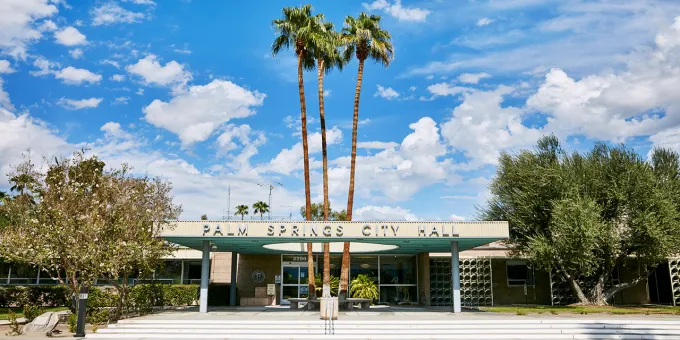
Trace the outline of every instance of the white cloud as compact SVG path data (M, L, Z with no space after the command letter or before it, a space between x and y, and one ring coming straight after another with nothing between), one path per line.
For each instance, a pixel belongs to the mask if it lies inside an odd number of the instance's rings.
M385 99L390 100L395 99L395 98L399 97L399 93L390 87L386 88L380 85L377 85L377 90L374 96L379 96Z
M491 19L487 17L485 17L479 19L476 24L478 26L485 26L490 24L494 22L496 20Z
M542 131L524 126L522 122L523 110L515 107L502 107L503 97L512 93L513 89L506 86L501 86L491 91L480 91L474 90L463 93L463 102L453 110L452 117L441 125L442 136L455 151L463 151L468 160L467 167L473 169L486 164L496 164L501 151L503 150L529 146L535 143L537 139L541 137Z
M459 76L458 79L461 83L474 84L478 84L481 79L487 78L491 78L491 75L487 73L483 72L481 73L464 73Z
M131 139L134 137L129 133L122 129L120 124L116 122L106 122L100 129L100 131L104 132L107 136L115 138L126 139Z
M0 116L1 116L3 109L12 111L15 109L10 100L8 93L3 90L3 88L4 82L2 78L0 78Z
M356 166L356 182L355 187L357 197L375 200L400 201L406 200L424 187L440 182L453 182L459 177L451 172L451 160L439 160L446 155L446 148L441 142L439 130L435 121L428 117L424 117L409 126L413 131L403 139L399 147L382 150L374 155L358 156ZM349 177L350 156L344 156L330 161L331 166L329 170L329 191L331 195L346 194ZM322 192L320 186L317 191Z
M113 81L120 82L124 81L126 78L126 76L122 74L113 74L109 79Z
M162 86L177 85L184 85L193 78L189 71L185 70L184 66L173 60L173 61L168 62L163 66L157 61L157 57L151 54L140 60L135 64L126 66L126 69L129 73L140 76L146 85L153 84Z
M67 109L72 110L78 110L88 108L96 108L101 102L104 98L95 98L83 99L79 100L69 99L63 97L56 103L59 105Z
M329 89L325 89L323 92L324 97L330 97L332 92L333 91Z
M295 171L303 169L303 149L302 142L299 142L289 149L284 149L279 152L276 157L271 160L271 162L259 170L263 171L268 171L288 175ZM310 155L321 152L321 135L319 132L308 134L308 151ZM334 127L326 131L327 146L338 144L342 142L343 135L341 129ZM312 159L310 161L310 167L314 168Z
M188 49L173 49L174 52L182 54L186 54L188 55L192 53L192 51Z
M145 14L143 13L129 11L124 9L114 2L108 2L94 8L91 12L93 26L105 25L109 25L117 23L133 23L138 22L145 18Z
M83 55L83 51L79 48L75 48L77 49L69 50L69 52L70 56L75 59L78 59L82 57Z
M41 31L33 27L36 20L50 17L58 12L57 8L54 4L47 0L5 0L0 2L0 52L19 59L26 59L28 46L42 37Z
M69 46L82 45L87 43L86 36L79 32L75 27L69 26L58 31L54 34L56 42L62 45Z
M394 148L399 146L399 143L393 142L368 141L370 142L358 142L357 144L357 148L370 149L387 149Z
M377 206L367 205L353 211L353 219L364 221L418 221L418 219L409 209L405 209L401 207Z
M39 30L42 31L53 31L57 29L59 27L51 20L46 20L42 22L43 23L39 26Z
M100 61L100 64L109 65L110 65L118 69L120 69L120 64L116 61L108 59L105 59Z
M38 70L29 71L30 74L34 76L40 76L49 74L53 73L53 68L57 67L60 65L58 63L50 61L44 58L40 57L39 57L34 60L33 65L34 66L38 68Z
M221 153L228 153L235 150L240 149L240 152L234 156L230 155L231 161L226 165L229 167L243 173L251 173L250 158L258 153L258 147L264 144L267 140L263 132L253 131L249 125L245 124L239 125L229 124L225 126L222 134L216 139Z
M5 73L12 73L16 71L11 67L11 66L10 62L6 60L0 60L0 74Z
M363 3L364 8L370 11L375 10L381 10L400 21L417 22L424 22L431 11L419 8L403 7L400 0L396 0L392 2L388 0L376 0L371 3Z
M128 2L141 5L146 5L155 6L156 4L154 1L150 0L124 0L124 2Z
M79 85L85 82L90 83L98 83L102 79L101 75L90 72L89 70L76 68L70 66L55 72L55 78L60 79L67 84L75 85Z
M229 81L215 80L206 85L198 85L189 87L187 92L177 93L168 103L157 99L142 109L148 122L156 126L164 128L178 135L183 145L187 146L207 139L218 127L231 119L247 117L255 113L253 108L262 104L266 95L256 91L250 91Z
M117 97L113 102L114 105L122 105L127 104L130 99L129 97Z
M453 213L450 217L451 220L454 221L466 221L467 219L465 217L454 214Z
M435 96L443 96L456 95L462 93L469 90L468 88L457 86L453 86L448 83L443 82L427 86L427 90Z

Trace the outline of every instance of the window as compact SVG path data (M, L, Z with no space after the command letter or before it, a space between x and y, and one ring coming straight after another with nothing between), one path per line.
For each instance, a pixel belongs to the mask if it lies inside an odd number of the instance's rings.
M509 260L506 262L506 266L507 286L534 286L534 274L533 269L525 261Z

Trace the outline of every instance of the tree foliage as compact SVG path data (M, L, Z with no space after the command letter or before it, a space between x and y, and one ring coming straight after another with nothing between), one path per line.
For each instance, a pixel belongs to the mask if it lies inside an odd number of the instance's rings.
M252 207L253 207L253 213L262 215L261 216L261 219L263 219L263 214L269 212L269 206L266 202L262 201L257 201L259 202L254 203Z
M539 140L536 150L523 150L515 155L505 153L501 155L496 176L490 187L492 196L486 206L481 209L481 218L488 220L508 220L510 225L510 238L508 242L514 255L529 258L539 269L557 271L568 283L582 304L605 304L616 292L646 280L649 272L669 257L680 252L680 159L677 153L664 149L653 149L649 162L624 145L611 147L599 142L587 153L566 153L555 136L547 136ZM635 264L638 277L608 286L614 270ZM593 286L583 285L585 281L594 282Z
M323 203L312 203L311 207L312 207L311 211L312 221L324 221L324 207ZM338 211L333 211L329 203L329 221L346 221L346 210ZM303 205L300 209L300 213L302 217L305 217L306 215L305 207Z
M7 226L0 231L0 256L16 261L38 266L49 276L68 286L73 294L77 294L81 286L89 286L97 279L106 279L120 289L123 297L126 291L128 275L134 272L151 272L161 261L163 256L170 254L173 248L158 237L163 229L169 227L167 222L178 217L182 208L172 203L171 184L160 179L143 176L132 176L128 167L124 165L119 169L105 169L105 163L94 156L87 157L83 151L78 151L70 158L56 159L46 164L46 171L40 171L29 159L17 167L10 180L15 186L14 179L19 179L31 185L24 186L19 196L7 201L2 207L9 219Z
M241 215L243 221L245 215L248 215L249 213L249 207L246 205L240 205L236 206L236 211L234 215Z

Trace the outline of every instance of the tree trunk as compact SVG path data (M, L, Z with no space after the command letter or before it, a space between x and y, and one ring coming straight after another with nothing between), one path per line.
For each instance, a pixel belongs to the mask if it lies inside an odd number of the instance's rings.
M607 274L603 272L598 278L596 284L590 291L588 295L588 300L590 304L601 306L608 305L604 293L604 287L606 282Z
M308 288L309 292L308 299L315 300L316 298L315 279L315 275L312 244L311 242L307 244L307 253L308 275Z
M567 276L567 280L573 292L576 296L581 304L589 304L590 302L583 292L581 288L574 278L568 275L565 276Z
M324 257L323 284L322 297L331 297L330 288L330 255L329 253L330 249L328 241L323 243Z
M323 82L324 72L322 58L318 58L318 85L319 107L322 148L322 165L323 187L323 222L328 221L329 213L328 180L327 146L326 135L325 115L324 108ZM325 297L330 297L330 270L329 266L330 257L329 250L330 252L329 242L324 242L323 246L324 256L323 295Z
M356 162L356 156L359 113L359 106L361 89L363 77L364 60L360 58L359 63L357 81L355 90L354 107L353 122L352 141L351 158L350 173L346 220L348 221L352 221L354 194L354 189ZM342 292L347 293L349 277L349 258L350 242L344 242L343 247L342 264L341 268L340 285L339 290Z
M304 179L305 189L305 196L306 220L311 221L311 199L310 184L309 163L309 159L307 135L306 106L304 91L303 71L302 62L302 52L300 51L297 56L298 58L298 81L301 112L301 129L303 148ZM310 296L316 296L314 285L314 271L313 260L312 243L307 243L308 259L309 291Z

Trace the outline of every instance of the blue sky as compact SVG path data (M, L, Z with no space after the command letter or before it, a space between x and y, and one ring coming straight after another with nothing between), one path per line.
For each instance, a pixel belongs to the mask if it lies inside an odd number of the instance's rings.
M411 1L379 0L375 1L311 1L315 11L340 28L346 15L356 16L363 11L382 16L382 26L392 33L396 59L387 69L370 61L366 66L361 98L355 219L458 220L475 218L475 206L485 202L499 152L532 147L540 136L554 132L569 150L587 150L595 141L624 142L644 155L655 145L680 150L680 5L677 1L609 0L502 0ZM0 9L0 190L8 190L6 175L29 148L33 157L65 155L85 146L113 166L128 162L138 172L166 178L173 183L175 200L184 206L183 218L220 218L227 213L227 191L231 189L231 207L268 199L268 189L258 186L273 184L272 208L275 219L299 218L299 208L304 202L296 63L292 50L272 58L270 48L275 35L270 22L280 16L282 7L300 4L283 1L110 0L100 1L3 0ZM346 207L352 112L357 65L354 61L345 70L331 72L325 80L332 207ZM314 202L322 201L316 72L306 72L305 78L312 158L312 193Z

